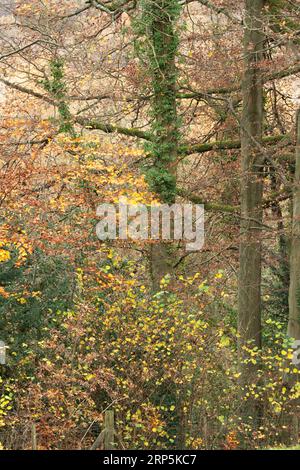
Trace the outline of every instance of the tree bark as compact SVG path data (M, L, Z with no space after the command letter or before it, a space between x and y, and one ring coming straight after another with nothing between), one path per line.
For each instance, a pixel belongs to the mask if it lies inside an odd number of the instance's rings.
M293 205L292 237L290 260L290 277L289 300L289 314L288 335L296 340L300 340L300 109L299 107L296 117L296 136L297 134L296 145L295 176L294 182Z
M260 63L263 58L264 37L263 28L263 0L246 0L245 5L246 9L245 18L244 43L244 74L242 87L243 99L243 109L241 123L241 213L242 217L240 239L240 262L238 300L238 322L239 342L238 346L239 352L241 386L244 387L256 381L256 375L259 364L244 361L249 356L244 349L248 347L261 349L261 247L263 179L262 171L264 158L261 151L263 118L263 84ZM243 402L244 415L256 419L258 412L255 405L250 399Z
M153 159L153 166L147 171L147 178L151 188L158 196L163 203L174 204L176 195L176 177L179 137L179 126L177 112L176 90L177 86L177 77L176 60L178 41L175 28L179 7L177 0L158 0L148 4L149 12L146 30L150 48L149 55L149 67L151 75L152 94L151 107L153 118L153 140L151 148ZM174 265L172 244L161 241L152 245L150 249L150 259L152 283L155 290L159 289L160 281L163 276L172 273L172 266Z
M289 312L288 335L291 338L295 340L300 340L300 108L299 108L296 115L296 136L295 169L293 200L292 238L291 242L290 263L290 275L289 298ZM291 443L298 443L299 437L299 399L293 402L292 407L294 411L290 421L290 436L289 436ZM289 386L292 387L295 381L295 377L289 376L287 380Z

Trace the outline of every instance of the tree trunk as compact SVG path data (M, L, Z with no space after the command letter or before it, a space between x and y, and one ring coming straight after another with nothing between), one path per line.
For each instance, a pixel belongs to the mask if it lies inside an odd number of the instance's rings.
M299 107L296 117L296 150L294 187L293 198L293 209L292 232L291 250L290 257L290 275L289 298L289 313L288 336L296 340L300 340L300 109ZM295 412L292 418L290 438L293 443L298 443L299 435L299 418L297 409L299 406L299 400L292 404ZM290 386L294 385L292 377L288 377L288 382Z
M289 300L289 314L288 335L296 340L300 340L300 110L299 108L296 118L296 130L297 134L296 149L295 173L293 202L293 216L292 237L290 263L290 277Z
M238 303L239 359L240 360L241 386L246 386L256 380L256 374L259 364L245 363L245 358L249 357L245 350L246 346L261 348L261 245L263 176L262 171L264 158L261 151L263 116L263 89L262 76L260 68L260 62L263 58L264 37L263 28L263 0L246 0L245 28L244 37L244 75L242 88L243 96L243 110L241 124L241 210L240 261ZM244 403L244 415L255 419L257 415L256 405L249 400Z
M176 92L177 80L176 58L178 45L178 40L176 30L176 22L180 9L178 0L158 0L147 4L146 16L144 20L146 24L146 35L149 42L149 68L151 73L153 98L151 103L153 120L152 130L154 135L154 140L151 150L153 157L153 165L147 172L147 179L151 188L160 198L161 202L171 204L175 202L176 190L176 172L179 136L179 124L177 114ZM161 278L172 271L173 261L172 247L170 243L159 242L152 245L150 251L151 274L154 289L158 289Z
M175 262L172 250L172 244L166 242L161 241L152 244L150 248L150 267L152 286L154 291L158 291L160 288L160 283L161 279L172 272L173 266Z

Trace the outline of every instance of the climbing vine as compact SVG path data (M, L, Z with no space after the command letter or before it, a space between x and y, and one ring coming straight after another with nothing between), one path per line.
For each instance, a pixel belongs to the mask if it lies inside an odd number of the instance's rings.
M162 201L169 203L174 201L176 193L176 165L178 144L180 137L180 122L177 115L176 94L177 75L176 62L179 40L176 25L181 9L178 0L158 0L154 2L147 0L143 0L140 15L135 25L137 35L136 50L141 62L147 67L151 80L151 93L152 97L151 104L152 130L153 140L146 144L146 151L152 155L152 165L145 169L147 181L151 189L159 195Z
M70 112L68 104L66 102L66 93L67 89L66 85L64 81L64 63L62 59L55 58L50 63L50 67L51 79L48 78L42 81L42 83L46 91L48 91L53 97L57 103L57 107L59 115L59 133L68 133L72 135L75 134Z

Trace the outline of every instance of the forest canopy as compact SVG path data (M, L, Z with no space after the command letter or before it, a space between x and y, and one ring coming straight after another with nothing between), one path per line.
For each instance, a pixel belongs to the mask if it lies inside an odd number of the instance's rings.
M6 450L135 449L263 449L299 445L300 385L300 4L295 0L1 0L0 13L0 299L0 448ZM184 237L167 241L161 236L98 236L99 206L114 207L122 201L135 208L204 207L204 243L200 250L190 250ZM170 228L174 233L177 220L171 216Z

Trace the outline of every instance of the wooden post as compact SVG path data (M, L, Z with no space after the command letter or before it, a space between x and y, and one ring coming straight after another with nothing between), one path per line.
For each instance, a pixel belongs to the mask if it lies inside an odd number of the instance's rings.
M1 339L0 344L0 364L5 365L6 363L6 349L7 347L3 341Z
M32 450L37 450L37 437L36 428L36 424L33 423L32 426L31 430L32 444Z
M105 427L104 446L104 450L113 450L115 449L114 436L115 432L114 427L114 411L112 410L107 410L105 413Z
M104 440L105 433L105 429L103 429L91 447L90 450L97 450L99 448L100 444L102 444Z

